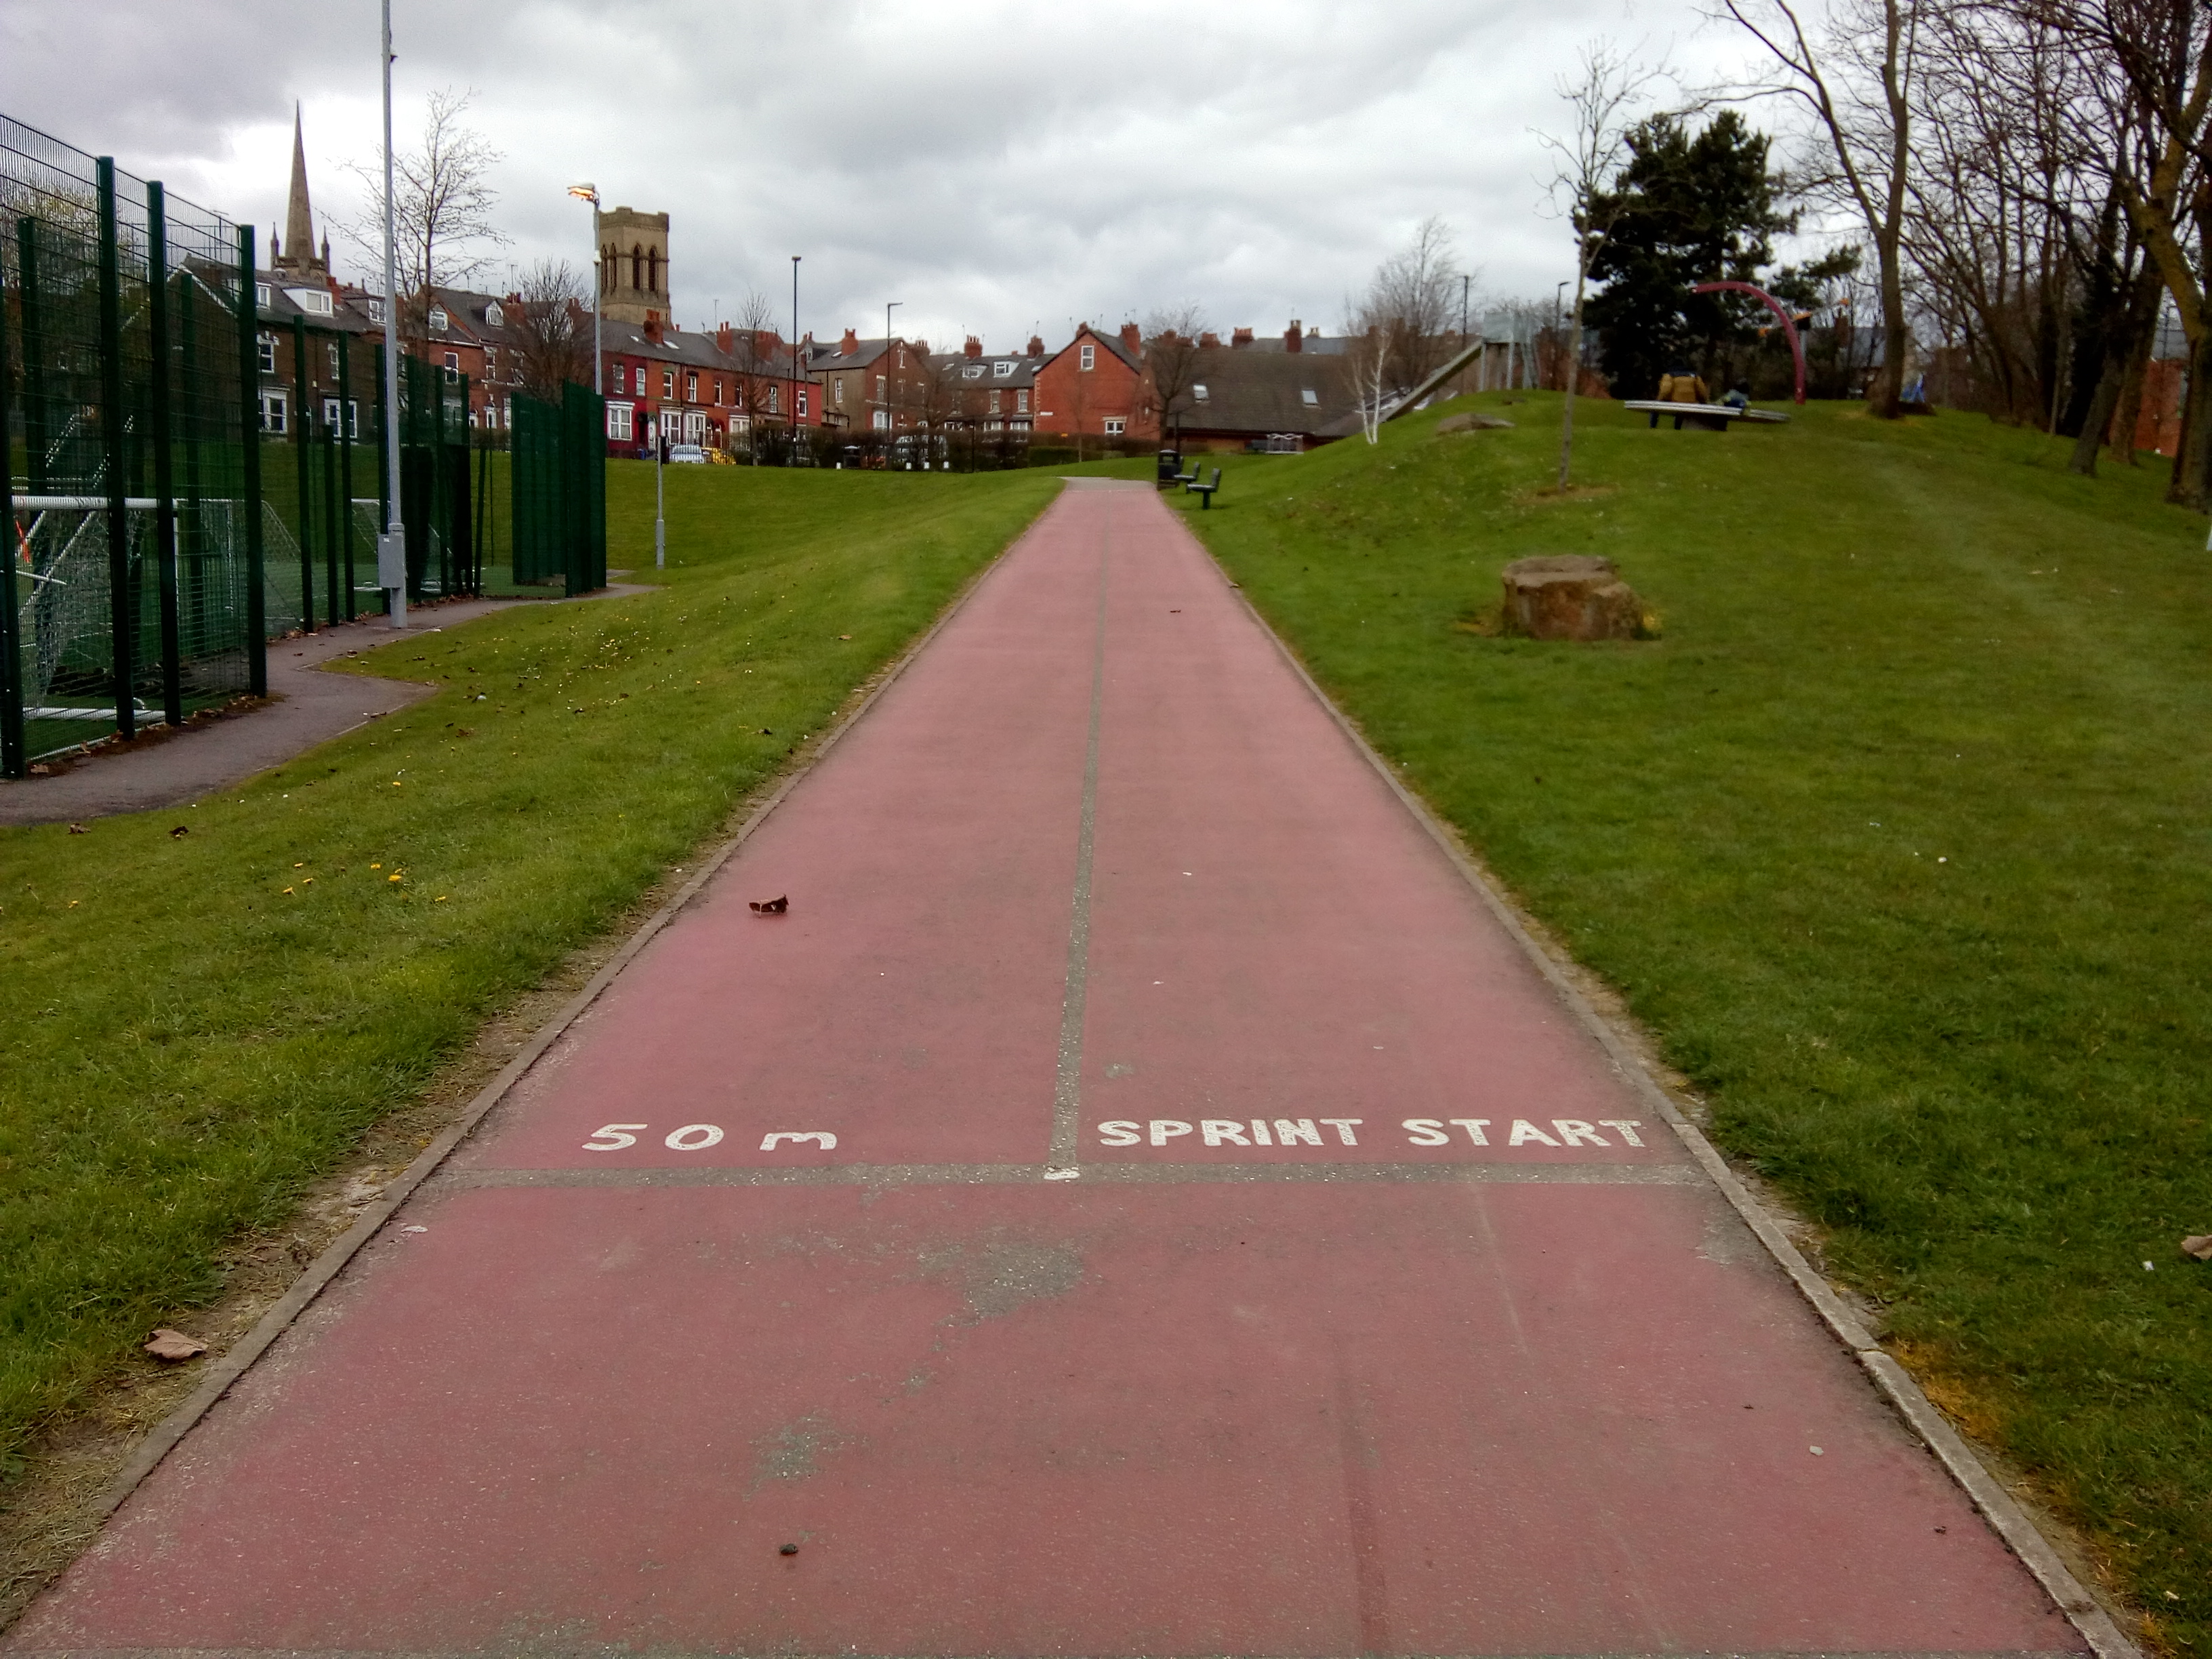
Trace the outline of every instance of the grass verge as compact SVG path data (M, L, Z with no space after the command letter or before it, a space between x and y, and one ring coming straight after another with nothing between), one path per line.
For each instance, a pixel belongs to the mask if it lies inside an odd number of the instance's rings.
M2162 505L2163 466L2069 476L2062 443L1958 414L1885 426L1850 408L1811 406L1784 429L1675 434L1606 404L1578 404L1577 489L1554 494L1559 400L1492 396L1455 403L1304 458L1229 458L1217 507L1189 521L1346 711L1581 961L1614 986L1706 1103L1712 1134L1822 1227L1826 1267L1882 1306L1891 1343L1936 1398L2081 1531L2166 1652L2212 1653L2212 1267L2180 1256L2179 1237L2212 1231L2212 1106L2209 1106L2212 679L2204 672L2212 578L2202 520ZM1580 647L1495 637L1499 568L1547 551L1607 554L1659 616L1659 640ZM1478 405L1515 419L1516 429L1437 436L1442 416Z
M90 825L0 830L0 1476L17 1473L31 1434L142 1361L133 1352L155 1320L222 1296L227 1242L288 1218L306 1186L341 1162L372 1126L413 1100L484 1024L611 922L764 781L1053 497L1057 480L1035 472L927 478L714 468L671 469L666 489L670 568L653 572L651 469L618 463L610 467L610 560L663 586L651 596L516 608L447 632L412 635L360 659L357 671L438 683L438 695L214 799Z

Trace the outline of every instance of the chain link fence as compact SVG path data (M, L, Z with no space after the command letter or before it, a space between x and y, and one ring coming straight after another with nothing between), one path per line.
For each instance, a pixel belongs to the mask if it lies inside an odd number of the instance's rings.
M252 233L23 125L0 116L0 390L4 392L0 501L10 541L0 560L0 773L19 776L38 757L156 722L180 723L192 712L265 690L264 555Z

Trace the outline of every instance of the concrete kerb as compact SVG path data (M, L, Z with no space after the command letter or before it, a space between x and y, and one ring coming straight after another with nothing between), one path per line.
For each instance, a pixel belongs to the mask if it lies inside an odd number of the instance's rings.
M982 585L1030 535L1035 520L969 580L932 624L902 653L770 793L748 811L738 826L666 903L644 921L579 992L545 1024L439 1136L387 1186L353 1226L318 1255L291 1287L246 1336L212 1365L200 1386L150 1432L93 1507L102 1521L110 1516L422 1185L551 1046L590 1006L646 945L694 900L711 879L962 610Z
M1313 678L1304 664L1201 543L1200 547L1235 598L1344 736L1431 836L1640 1097L1661 1116L1838 1341L1848 1348L1876 1389L1951 1475L2100 1659L2142 1659L2142 1654L2063 1560L2021 1504L2010 1495L1896 1359L1886 1352L1796 1246L1770 1210L1738 1179L1699 1128L1682 1114L1624 1032L1592 1005L1522 921L1495 881L1451 829L1413 793Z

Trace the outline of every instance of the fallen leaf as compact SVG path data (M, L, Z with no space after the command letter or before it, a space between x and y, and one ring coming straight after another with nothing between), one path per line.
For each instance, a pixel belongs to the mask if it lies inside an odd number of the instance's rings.
M386 878L389 883L397 883L402 880L404 872L396 872Z
M168 833L172 838L181 838L186 836L190 833L188 826L183 825L179 825L173 828Z
M838 636L841 641L850 641L853 636L848 634L844 634Z
M788 908L788 896L781 896L772 900L750 902L750 910L760 915L778 915L785 913Z
M2198 1261L2212 1261L2212 1235L2190 1236L2182 1239L2180 1247L2184 1253Z
M74 835L81 835L88 833L88 826L76 823L70 823L68 827L68 833Z
M173 1328L159 1327L143 1346L145 1352L156 1358L167 1361L183 1361L198 1357L208 1350L205 1343Z

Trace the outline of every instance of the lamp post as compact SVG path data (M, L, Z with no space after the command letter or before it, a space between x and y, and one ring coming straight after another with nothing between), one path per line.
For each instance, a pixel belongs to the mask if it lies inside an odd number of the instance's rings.
M792 374L789 417L792 437L790 459L792 465L797 465L799 431L799 269L802 256L795 255L791 257L793 267L793 331L789 349Z
M886 363L884 382L885 391L882 399L886 428L890 426L890 374L896 369L896 360ZM892 310L904 302L893 301L886 303L886 328L884 340L884 355L889 359L891 351Z
M392 36L390 0L382 0L381 16L383 127L384 311L384 354L387 486L387 519L378 544L378 581L385 595L391 628L405 628L406 568L401 469L396 236L392 147Z
M599 201L594 185L587 182L569 186L568 193L572 197L588 202L592 209L593 246L591 264L593 294L593 391L603 395L600 293L603 283L603 275L600 269Z

